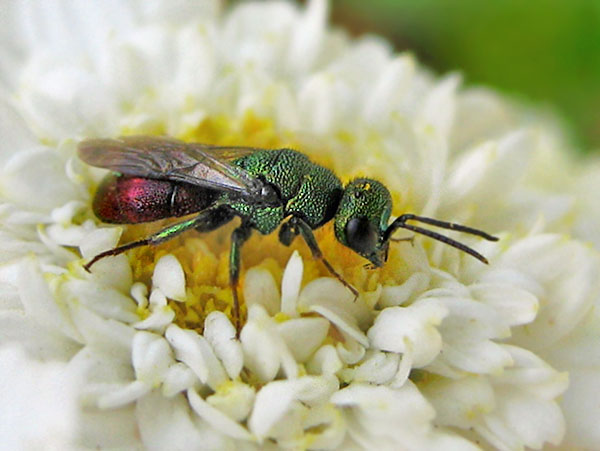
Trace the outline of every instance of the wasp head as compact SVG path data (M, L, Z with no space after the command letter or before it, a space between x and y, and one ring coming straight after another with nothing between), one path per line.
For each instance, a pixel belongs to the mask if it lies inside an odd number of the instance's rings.
M386 260L389 242L385 234L392 207L391 196L387 188L381 183L371 179L360 178L349 182L345 188L335 216L334 226L336 238L340 242L371 262L376 267L381 267Z
M465 252L483 263L487 264L488 260L474 249L460 242L432 230L417 225L406 223L410 221L427 224L435 227L473 235L491 241L498 241L498 238L478 229L463 225L412 214L404 214L396 218L392 223L388 225L392 207L391 195L385 186L379 182L370 179L360 178L350 182L345 188L335 216L334 226L336 238L343 244L371 262L376 267L380 267L387 259L389 243L394 232L401 228L429 237Z

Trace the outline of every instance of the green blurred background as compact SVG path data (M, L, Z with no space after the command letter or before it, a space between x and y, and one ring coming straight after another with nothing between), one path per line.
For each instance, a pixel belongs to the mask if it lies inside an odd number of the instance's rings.
M462 72L468 85L488 85L522 101L552 109L564 122L576 148L586 152L598 152L600 148L600 0L332 0L332 22L347 29L354 35L377 33L393 42L398 51L408 50L414 53L420 61L440 73L456 70Z

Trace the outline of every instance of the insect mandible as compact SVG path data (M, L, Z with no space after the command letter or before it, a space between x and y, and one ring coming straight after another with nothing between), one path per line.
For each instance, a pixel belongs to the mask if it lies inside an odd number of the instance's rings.
M411 214L403 214L388 224L392 209L391 194L381 182L366 178L356 178L344 187L338 177L330 170L313 162L305 154L286 148L273 150L247 147L216 146L197 143L188 143L167 137L130 136L117 139L88 139L78 145L79 156L85 163L113 171L100 184L93 202L93 211L99 219L108 223L129 224L149 222L171 217L194 216L169 226L147 237L98 254L83 267L88 271L99 259L120 254L132 248L162 243L189 229L205 232L215 230L238 216L242 222L231 234L229 280L233 298L233 315L236 328L240 330L240 309L237 291L240 273L241 247L255 229L266 236L279 228L279 241L288 247L298 234L304 239L314 257L320 260L332 275L342 282L356 297L359 293L333 267L323 255L312 232L333 219L335 235L338 241L369 261L372 266L381 267L386 260L393 233L400 228L424 235L452 246L487 264L486 258L468 246L431 230L409 223L411 221L471 234L492 241L497 241L496 237L475 228Z

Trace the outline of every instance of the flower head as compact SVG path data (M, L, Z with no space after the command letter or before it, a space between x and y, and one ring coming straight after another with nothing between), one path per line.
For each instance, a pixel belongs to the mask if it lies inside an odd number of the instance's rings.
M585 237L576 181L560 174L565 160L552 126L543 119L527 120L524 113L486 90L461 90L458 75L437 79L406 55L395 55L386 43L376 38L351 39L326 27L327 2L312 0L305 9L284 2L246 3L222 12L217 2L122 2L112 5L58 1L42 5L9 4L3 18L3 63L0 67L1 199L0 333L4 341L19 342L32 359L66 362L77 404L77 430L67 432L73 446L172 449L275 446L295 449L476 447L476 443L506 449L559 444L566 435L567 444L594 447L594 432L582 432L578 402L598 383L589 357L598 349L598 318L593 314L598 295L598 251L568 234ZM294 147L340 176L344 183L362 177L374 178L390 189L394 217L410 212L468 224L501 235L498 243L460 237L467 245L489 258L489 266L447 245L425 238L390 244L387 262L379 269L365 268L365 259L337 241L331 223L315 231L320 248L340 276L359 291L358 299L318 261L299 238L286 248L275 235L252 237L243 247L241 288L244 322L238 334L232 322L232 294L229 285L229 241L234 225L206 234L187 233L162 244L99 260L89 275L82 266L98 253L157 231L159 225L107 226L92 216L91 201L104 171L86 166L75 155L76 144L84 138L168 134L187 141L268 148ZM557 191L547 179L564 177L564 191Z

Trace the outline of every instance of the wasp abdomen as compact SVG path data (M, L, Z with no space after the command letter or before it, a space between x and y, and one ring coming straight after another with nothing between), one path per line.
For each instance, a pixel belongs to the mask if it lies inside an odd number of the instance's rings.
M216 191L188 184L169 181L136 177L109 175L102 182L99 187L93 203L93 209L96 216L105 222L111 223L128 224L149 222L165 218L183 216L200 211L210 206L219 195Z

